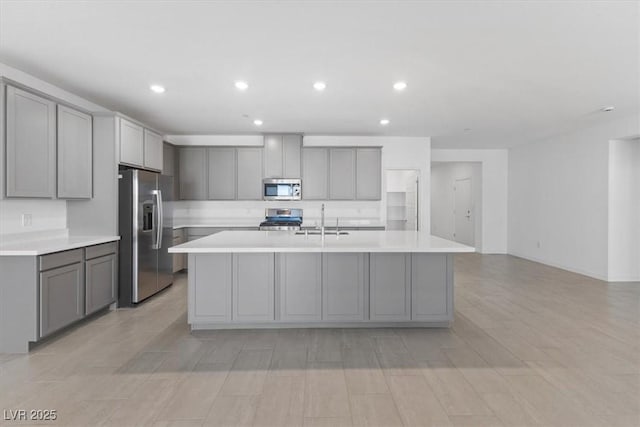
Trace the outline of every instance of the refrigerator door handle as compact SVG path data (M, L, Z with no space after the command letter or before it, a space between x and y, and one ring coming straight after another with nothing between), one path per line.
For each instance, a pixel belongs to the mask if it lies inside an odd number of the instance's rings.
M155 228L155 241L152 245L152 249L161 249L162 227L161 195L159 190L153 190L152 195L156 198L156 202L154 205L153 225Z
M158 232L157 249L162 249L162 243L164 223L164 215L162 191L157 189L158 210L159 214L159 219Z

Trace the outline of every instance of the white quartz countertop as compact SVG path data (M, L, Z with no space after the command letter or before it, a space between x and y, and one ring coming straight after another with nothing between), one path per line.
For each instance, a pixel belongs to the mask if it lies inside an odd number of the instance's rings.
M174 219L173 229L192 228L248 228L246 227L258 228L260 223L264 218L256 219L214 219L210 220L202 219ZM340 219L339 225L341 228L346 227L375 228L383 227L386 225L378 220L360 219ZM320 220L311 218L313 219L305 219L302 224L302 227L315 227L320 224ZM326 227L335 228L335 219L326 220Z
M0 242L0 256L36 256L88 246L120 240L120 236L62 236L43 239L26 239L23 241Z
M464 253L475 252L474 248L434 236L424 232L402 231L350 231L348 235L327 235L323 238L318 235L297 235L293 232L271 231L224 231L219 233L169 248L169 253L239 253L290 252L410 252L433 253Z

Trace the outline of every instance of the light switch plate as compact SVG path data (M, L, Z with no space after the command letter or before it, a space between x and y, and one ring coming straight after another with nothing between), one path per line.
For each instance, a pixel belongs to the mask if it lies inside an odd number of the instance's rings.
M21 217L22 222L22 226L31 226L32 224L32 215L30 214L22 214L22 219Z

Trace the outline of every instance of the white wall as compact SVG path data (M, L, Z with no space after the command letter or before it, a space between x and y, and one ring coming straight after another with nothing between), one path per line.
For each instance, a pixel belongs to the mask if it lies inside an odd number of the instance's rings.
M478 162L482 164L481 171L482 195L482 209L478 217L481 221L481 253L487 253L502 254L507 253L507 212L508 150L462 150L434 149L431 154L433 162Z
M482 165L478 162L447 162L445 163L432 163L431 176L431 231L434 235L451 240L456 240L454 236L455 230L455 218L454 214L455 202L454 184L456 180L471 178L472 196L472 216L474 223L474 244L478 251L484 253L482 238Z
M63 200L44 200L33 199L29 200L15 199L2 199L0 203L0 238L12 234L40 232L48 230L63 229L67 228L67 202ZM89 101L7 65L0 63L0 76L4 79L8 79L77 106L93 112L104 112L108 110ZM22 214L32 214L32 226L22 226ZM4 162L0 160L0 174L4 175Z
M630 140L618 140L609 142L609 180L608 189L609 193L608 232L608 281L640 281L640 138Z
M594 125L536 142L509 149L509 253L605 280L608 278L608 222L609 140L621 137L640 134L639 118L635 115Z

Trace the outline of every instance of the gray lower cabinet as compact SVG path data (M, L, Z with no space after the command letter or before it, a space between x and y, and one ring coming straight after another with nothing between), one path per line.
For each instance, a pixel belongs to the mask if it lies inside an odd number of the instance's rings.
M108 255L86 260L85 265L85 285L86 289L85 302L85 314L88 315L101 309L111 304L116 301L117 277L117 259L114 253Z
M236 196L236 150L232 147L213 147L208 149L207 157L208 161L208 199L213 200L234 200Z
M162 136L145 128L144 130L144 159L143 166L148 169L159 171L162 171L163 167L163 145Z
M207 149L203 147L182 147L179 151L179 195L181 200L203 200L207 199Z
M318 321L322 319L322 259L320 253L283 253L278 255L279 267L276 277L280 304L280 321Z
M233 256L233 291L232 298L233 304L232 313L232 320L240 322L262 322L275 320L274 297L274 253L237 253Z
M144 163L144 156L145 152L144 147L144 128L137 124L121 118L119 127L120 139L119 162L127 165L143 167Z
M302 148L302 198L308 200L326 200L329 194L328 189L328 150L325 148Z
M57 105L57 198L83 199L92 197L92 163L92 138L92 116L63 105Z
M6 93L6 197L55 198L56 138L56 106L55 102L11 86L7 86Z
M411 255L412 307L412 320L427 321L448 321L453 320L453 259L452 255L442 254L423 254L415 253Z
M360 253L324 253L322 263L323 272L322 276L323 298L323 321L360 321L364 320L365 281L364 254Z
M370 253L370 320L379 321L407 321L411 319L411 255L403 253Z
M84 314L84 285L83 262L73 264L48 270L40 273L40 337L44 337L82 318Z
M351 148L330 148L329 153L329 199L334 200L353 200L355 197L356 178L355 169L356 164L355 159L355 151Z
M262 147L239 147L237 150L237 189L236 200L262 200L263 153Z
M188 304L189 324L231 322L232 260L232 254L189 254L189 287Z
M356 199L361 200L381 200L381 176L382 172L381 159L381 148L356 148L355 152L356 154Z

